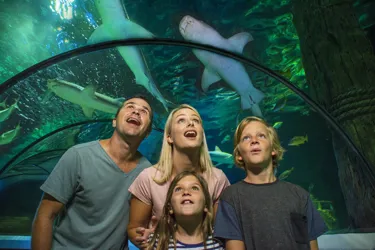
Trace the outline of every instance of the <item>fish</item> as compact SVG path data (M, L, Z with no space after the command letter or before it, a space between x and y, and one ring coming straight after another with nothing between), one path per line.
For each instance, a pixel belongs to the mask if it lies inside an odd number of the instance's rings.
M153 38L156 36L141 26L127 18L125 10L122 5L121 0L96 0L95 4L102 20L102 24L93 31L86 44L93 44L108 41L121 39L142 38ZM140 50L137 46L121 46L116 48L134 75L136 84L141 85L161 103L166 111L171 107L175 106L173 103L165 99L156 86L148 70Z
M296 136L292 138L288 144L290 146L298 146L304 144L306 142L308 142L308 137L307 135L305 136Z
M48 79L47 81L48 93L53 93L65 100L78 105L82 108L84 115L89 118L92 118L94 111L97 110L112 114L116 114L118 109L123 103L125 100L125 98L117 98L115 99L105 95L95 92L95 87L92 85L85 87L64 80L58 79ZM49 98L49 94L44 101Z
M234 164L234 160L232 154L227 153L222 151L221 150L218 146L215 146L215 150L213 151L209 151L209 154L211 158L211 160L218 163L217 166L224 164L229 165L228 169L229 168L232 168Z
M208 88L214 83L222 79L232 88L237 92L241 99L241 106L242 110L251 109L253 114L258 116L263 117L259 104L264 99L265 95L263 92L254 87L250 78L244 66L239 62L233 59L207 51L196 49L191 50L195 56L204 64L205 68L202 77L202 88L204 92L207 92ZM253 38L251 34L247 32L238 33L227 39L221 36L217 31L207 24L188 15L186 15L181 20L179 24L179 30L182 36L185 40L197 43L209 45L239 54L242 54L244 46L249 42L253 41Z
M6 108L6 104L7 98L5 98L5 100L0 103L0 107L4 108L5 109Z
M291 168L282 172L278 177L279 180L282 180L287 179L294 169L294 167Z
M9 107L2 110L0 110L0 122L2 122L8 119L15 109L16 109L20 110L17 104L19 99L17 99L14 104L13 104Z
M13 129L3 133L0 137L0 145L5 145L11 143L18 135L21 128L20 124L19 124L16 126L17 127Z
M279 121L281 122L275 122L273 125L274 128L277 129L281 127L283 123L284 122Z

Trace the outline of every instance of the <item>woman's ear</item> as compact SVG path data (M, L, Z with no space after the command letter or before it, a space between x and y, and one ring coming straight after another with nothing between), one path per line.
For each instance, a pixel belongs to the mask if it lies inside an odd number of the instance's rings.
M173 144L173 141L170 135L167 136L167 141L169 144Z

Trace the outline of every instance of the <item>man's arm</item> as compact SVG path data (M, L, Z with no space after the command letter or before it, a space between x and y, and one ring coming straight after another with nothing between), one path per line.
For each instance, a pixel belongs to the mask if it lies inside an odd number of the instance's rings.
M72 148L67 150L56 165L47 179L41 187L41 188L44 193L42 200L37 210L32 229L32 249L38 250L51 249L53 225L54 220L64 205L70 200L79 184L79 175L80 161L77 152Z
M64 205L58 201L49 194L45 193L39 206L36 217L33 223L32 231L32 235L31 246L32 250L47 250L51 249L52 245L52 233L53 223L55 218L61 210Z
M150 220L152 212L152 206L145 203L133 195L131 199L130 204L129 223L127 229L129 238L132 243L141 249L146 247L148 238L151 232L148 228L148 224Z

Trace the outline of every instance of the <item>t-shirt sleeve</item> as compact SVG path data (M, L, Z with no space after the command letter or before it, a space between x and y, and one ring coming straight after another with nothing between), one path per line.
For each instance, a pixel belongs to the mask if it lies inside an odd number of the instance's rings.
M80 159L77 151L73 148L69 148L63 155L60 159L47 179L40 188L43 192L47 193L63 204L67 204L76 191L79 185L80 175Z
M243 241L242 233L240 226L234 207L230 204L224 200L220 199L218 204L218 208L215 219L214 228L214 237L224 242L226 240L239 240Z
M140 173L131 185L128 190L129 192L143 202L148 205L152 205L151 188L151 182L148 169L145 169Z
M307 209L308 230L309 239L310 241L315 240L320 236L325 233L328 229L324 221L321 216L317 210L314 206L312 201L310 197L308 200Z
M224 172L221 169L220 171L220 175L219 175L216 183L215 186L213 201L213 203L214 205L219 202L220 195L221 195L224 190L229 186L230 186L230 183Z

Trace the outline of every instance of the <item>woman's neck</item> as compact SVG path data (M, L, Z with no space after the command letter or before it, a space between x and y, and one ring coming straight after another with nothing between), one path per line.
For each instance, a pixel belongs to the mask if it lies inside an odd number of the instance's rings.
M181 152L177 150L174 150L172 155L173 167L172 178L178 174L186 170L200 170L199 167L199 151L196 153L189 153Z

